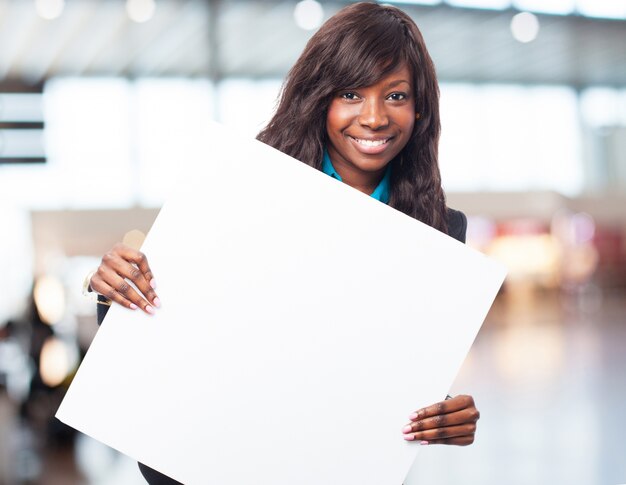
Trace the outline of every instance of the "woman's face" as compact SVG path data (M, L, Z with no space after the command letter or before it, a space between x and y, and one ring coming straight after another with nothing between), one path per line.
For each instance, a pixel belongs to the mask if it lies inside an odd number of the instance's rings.
M364 87L345 89L336 94L330 104L327 115L326 126L329 142L327 148L335 169L346 183L361 190L373 190L382 176L387 165L405 146L412 134L416 116L412 77L406 65L402 66L374 85Z

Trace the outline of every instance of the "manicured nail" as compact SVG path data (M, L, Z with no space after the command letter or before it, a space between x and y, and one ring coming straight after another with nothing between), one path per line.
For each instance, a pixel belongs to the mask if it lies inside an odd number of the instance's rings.
M402 430L403 433L408 433L412 432L412 427L410 425L406 425Z
M137 310L138 308L138 306L136 304L132 303L131 302L130 307L133 310Z
M412 441L416 438L413 437L415 436L411 434L406 434L405 436L404 434L404 439L408 441Z
M156 289L156 283L154 278L153 277L150 281L150 286L154 289Z
M418 414L416 413L412 413L409 417L410 420L416 420L418 416Z
M157 297L153 299L153 303L155 307L159 308L161 307L161 303L159 298Z
M427 445L430 443L427 441L422 441L421 440L420 445Z
M152 315L154 315L155 312L153 308L149 305L148 304L145 308L145 311Z

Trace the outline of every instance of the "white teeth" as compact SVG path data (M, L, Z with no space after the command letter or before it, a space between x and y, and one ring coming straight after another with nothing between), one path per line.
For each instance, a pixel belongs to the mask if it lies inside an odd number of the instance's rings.
M388 139L378 140L368 140L353 138L356 141L360 144L366 146L371 147L375 147L380 146L384 144L388 141Z

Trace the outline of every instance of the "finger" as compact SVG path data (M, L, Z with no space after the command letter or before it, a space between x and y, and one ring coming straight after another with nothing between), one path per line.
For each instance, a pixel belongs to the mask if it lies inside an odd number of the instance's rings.
M94 290L99 294L114 302L119 304L129 309L134 310L140 308L135 304L126 298L105 282L98 278L93 277L95 286Z
M129 282L117 274L113 273L108 277L108 283L118 293L149 314L154 314L154 309L150 303L145 299L133 288Z
M429 417L450 413L470 407L474 407L474 401L472 397L468 395L460 395L421 409L410 415L409 418L412 421L422 420Z
M107 270L110 269L124 278L130 279L143 294L149 302L156 307L160 307L160 301L154 291L155 286L151 271L147 265L147 258L140 252L130 247L120 243L115 245L112 250L108 252L103 256L101 264L97 271L105 282L115 287L112 281L107 281ZM135 262L140 262L143 266L149 270L145 275Z
M89 284L94 292L99 294L108 298L107 294L110 292L111 288L106 282L102 276L102 272L100 267L97 272L93 274Z
M119 243L114 248L114 252L118 253L124 260L129 261L136 264L146 280L153 289L157 288L154 279L153 274L145 254L131 247L121 243Z
M448 439L434 440L428 442L428 445L435 444L453 445L462 446L467 446L472 444L475 440L475 435L467 435L465 436L456 437Z
M446 414L442 414L409 423L403 428L403 432L406 433L421 431L425 430L469 423L475 423L480 418L480 414L476 408L472 407L467 409Z
M103 292L98 289L96 291L101 294L114 301L134 310L140 308L151 315L154 314L154 308L140 295L135 290L130 283L120 276L114 270L107 268L102 268L98 270L98 288L102 288ZM102 274L105 278L100 278Z
M160 301L151 285L139 268L120 257L114 257L109 262L109 268L113 270L118 275L133 282L146 299L157 308L160 307ZM113 287L117 288L113 281L108 281ZM104 267L102 271L106 271Z
M434 440L439 440L465 436L470 435L474 435L476 431L476 423L469 423L466 424L433 429L406 434L404 435L404 439L408 441L428 441L429 443Z

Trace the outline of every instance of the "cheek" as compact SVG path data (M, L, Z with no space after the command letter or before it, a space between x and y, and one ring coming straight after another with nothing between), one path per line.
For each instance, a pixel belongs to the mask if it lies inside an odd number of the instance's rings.
M398 124L400 125L404 134L409 138L412 133L415 125L416 119L416 115L414 109L407 109L400 113L397 119Z
M332 132L336 132L346 127L354 116L352 112L353 108L342 105L339 101L334 101L330 104L327 115L326 124L328 135L332 137Z

